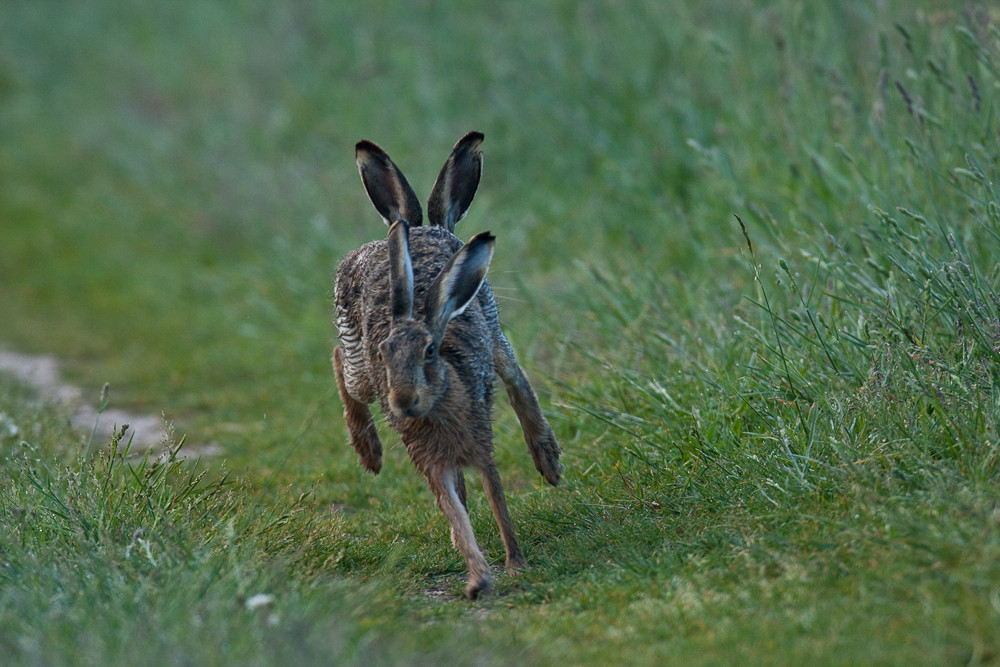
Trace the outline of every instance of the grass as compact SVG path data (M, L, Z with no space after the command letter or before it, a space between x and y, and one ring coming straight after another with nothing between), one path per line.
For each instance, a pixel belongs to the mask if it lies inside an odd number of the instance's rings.
M542 3L481 8L471 3L266 4L8 3L0 13L0 341L19 350L59 355L71 380L95 394L110 380L114 406L168 416L178 435L162 459L132 452L127 441L87 444L58 408L7 379L0 381L0 651L13 664L156 663L601 664L613 656L632 664L990 664L1000 657L1000 525L998 515L1000 149L997 142L1000 14L984 6L955 3L760 3ZM499 575L496 594L472 605L461 600L463 566L430 495L391 434L382 475L366 476L349 449L329 365L331 276L341 255L384 232L355 175L350 148L361 137L381 142L424 194L453 142L473 127L486 132L486 173L462 236L490 228L499 238L491 275L507 330L565 449L566 483L550 491L535 476L512 414L501 399L496 424L498 460L530 569L516 578ZM469 498L477 537L496 558L502 547L482 496ZM184 435L188 447L216 442L226 455L193 463L170 456Z

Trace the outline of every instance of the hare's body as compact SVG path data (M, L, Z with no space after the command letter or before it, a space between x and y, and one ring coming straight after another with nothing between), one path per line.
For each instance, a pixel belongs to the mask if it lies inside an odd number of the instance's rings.
M482 338L482 331L498 331L496 307L488 284L484 283L477 298L449 324L439 350L442 363L438 368L447 375L442 402L434 411L419 419L397 416L388 403L389 387L384 365L379 356L379 346L388 338L390 330L390 292L387 241L375 241L367 244L345 257L339 268L335 287L337 324L344 356L345 381L349 394L363 403L378 402L390 426L399 433L416 467L423 473L442 462L465 467L481 468L483 452L492 455L491 434L489 427L494 387L493 337ZM440 227L416 227L408 230L412 262L428 271L414 274L414 304L424 304L430 281L463 244L457 237ZM413 312L414 319L423 320L426 307L422 305ZM349 286L364 285L358 295Z
M347 255L338 269L335 290L336 322L341 345L334 350L333 360L351 441L366 468L377 474L381 467L381 445L367 404L378 401L390 425L398 432L416 468L425 475L452 528L453 541L465 558L471 574L466 593L472 599L491 584L489 568L475 541L465 507L464 467L479 471L505 546L507 570L524 567L492 454L491 410L496 377L500 377L520 421L537 469L554 486L561 474L558 446L510 346L500 330L496 304L485 275L495 241L489 233L479 234L465 245L450 231L467 210L477 185L482 162L478 147L483 135L469 133L457 145L437 180L428 208L432 226L418 226L423 214L404 177L381 149L369 142L358 143L358 164L369 196L390 227L389 238L367 244Z

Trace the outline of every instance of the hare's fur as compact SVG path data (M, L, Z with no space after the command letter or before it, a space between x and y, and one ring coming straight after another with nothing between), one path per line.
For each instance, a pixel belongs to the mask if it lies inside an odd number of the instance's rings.
M356 149L359 170L368 195L390 229L387 239L369 243L346 255L338 269L335 287L336 322L340 344L333 352L333 362L351 443L358 453L363 467L377 474L381 468L382 449L368 404L378 400L389 424L398 432L416 468L424 474L452 530L452 539L467 563L470 574L465 594L472 600L491 585L491 570L477 544L466 509L465 467L478 470L504 543L508 573L527 566L518 545L492 452L491 413L495 378L499 376L518 417L537 470L554 486L560 479L559 447L507 339L500 330L497 306L485 274L493 251L494 237L485 231L464 244L452 233L455 223L465 216L478 185L482 165L481 134L473 132L460 139L440 172L428 203L429 226L423 226L419 201L403 175L382 149L368 141L359 142Z

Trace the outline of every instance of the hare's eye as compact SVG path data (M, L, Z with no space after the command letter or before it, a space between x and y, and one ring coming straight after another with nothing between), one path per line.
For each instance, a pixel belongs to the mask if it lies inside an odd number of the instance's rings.
M435 345L432 343L426 347L425 352L425 359L429 359L433 358L436 350Z

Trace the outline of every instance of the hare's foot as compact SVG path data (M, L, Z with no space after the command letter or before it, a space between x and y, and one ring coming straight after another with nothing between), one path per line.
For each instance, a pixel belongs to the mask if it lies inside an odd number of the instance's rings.
M490 574L484 573L474 574L470 572L470 577L465 589L465 594L467 599L472 600L478 599L480 595L489 590L492 584L492 578Z
M356 434L352 432L350 436L350 442L359 455L360 464L367 470L375 474L379 474L382 463L382 448L381 443L373 424L370 429L365 429L362 433Z
M559 460L560 448L550 428L546 423L544 428L541 432L530 439L526 438L527 443L537 469L548 483L553 486L557 486L560 480L562 472L562 466Z
M519 553L508 557L506 561L506 570L509 575L516 575L517 573L528 569L529 567L524 557Z

